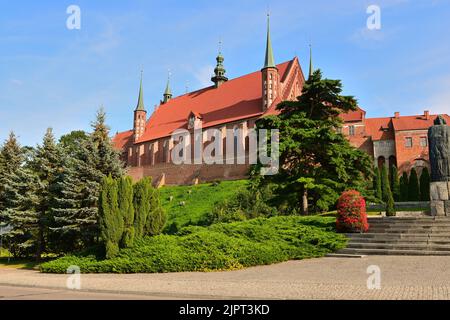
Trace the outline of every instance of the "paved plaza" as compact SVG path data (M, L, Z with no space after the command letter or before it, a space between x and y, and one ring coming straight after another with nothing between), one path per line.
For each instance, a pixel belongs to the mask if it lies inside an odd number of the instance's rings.
M450 299L450 257L374 256L368 256L361 258L340 258L330 257L297 261L290 261L283 263L225 272L197 272L154 274L81 274L81 291L68 290L66 284L68 275L42 274L36 271L0 268L0 299ZM378 266L380 271L380 289L368 289L367 280L371 275L367 273L368 266Z

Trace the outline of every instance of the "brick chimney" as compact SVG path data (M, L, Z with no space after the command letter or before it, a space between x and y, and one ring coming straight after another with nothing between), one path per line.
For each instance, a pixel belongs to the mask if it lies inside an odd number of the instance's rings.
M426 120L429 120L430 119L430 115L428 110L425 110L424 112L424 116Z
M400 112L395 112L394 115L395 118L398 119L400 118Z

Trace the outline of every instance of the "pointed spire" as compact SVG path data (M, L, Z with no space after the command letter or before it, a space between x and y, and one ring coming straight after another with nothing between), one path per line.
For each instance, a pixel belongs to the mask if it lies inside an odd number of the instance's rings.
M223 54L222 56L221 49L222 43L223 42L219 41L219 50L218 55L216 58L217 63L215 68L214 71L214 76L210 79L215 83L215 87L217 88L223 83L227 81L228 81L228 79L225 75L226 71L223 65L224 59Z
M276 67L274 58L273 53L272 44L271 46L270 29L270 16L271 15L267 14L267 37L266 46L265 61L264 68L262 69L269 68L274 68Z
M309 78L311 78L313 74L314 70L313 69L312 54L312 48L311 44L309 45L310 49L310 55L309 70Z
M168 74L167 82L166 87L163 96L163 103L167 103L172 97L172 93L170 87L170 71L169 69Z
M139 96L137 105L136 110L137 111L145 111L144 103L143 90L143 72L141 69L141 76L140 83Z

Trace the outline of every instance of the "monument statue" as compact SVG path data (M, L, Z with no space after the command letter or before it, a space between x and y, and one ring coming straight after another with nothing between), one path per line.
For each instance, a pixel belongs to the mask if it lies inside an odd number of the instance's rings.
M431 170L431 181L450 181L450 126L447 126L444 118L440 115L434 120L434 126L430 127L428 131L429 147L429 154Z
M431 203L430 201L431 215L434 216L450 216L450 128L442 116L438 116L435 120L433 126L429 128L428 132L429 148L429 154L431 170L430 197Z

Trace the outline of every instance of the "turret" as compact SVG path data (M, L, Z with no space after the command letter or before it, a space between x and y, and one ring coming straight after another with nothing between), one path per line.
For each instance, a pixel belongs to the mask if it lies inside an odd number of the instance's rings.
M268 14L267 19L267 37L266 44L265 61L264 66L261 71L262 73L262 110L264 111L268 109L272 104L275 99L279 96L280 92L280 82L278 70L275 64L271 42L270 33L270 17Z
M139 94L137 106L134 112L134 122L133 127L134 137L134 141L136 141L142 136L145 131L146 121L146 117L147 113L145 109L144 102L143 92L142 79L142 73L141 71L141 76Z

